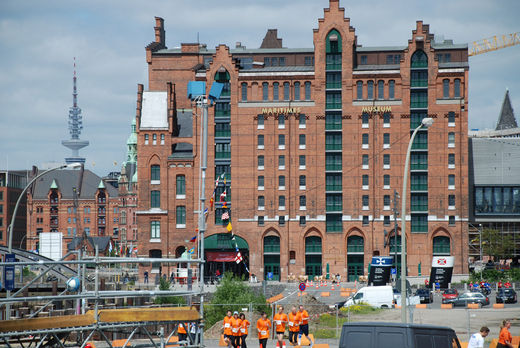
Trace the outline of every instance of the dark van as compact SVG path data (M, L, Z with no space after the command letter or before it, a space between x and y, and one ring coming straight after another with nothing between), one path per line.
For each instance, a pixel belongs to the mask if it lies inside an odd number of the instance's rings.
M461 346L454 330L448 327L427 325L377 322L357 322L353 323L345 323L343 326L340 341L339 348L356 348L360 347L367 348L461 348Z

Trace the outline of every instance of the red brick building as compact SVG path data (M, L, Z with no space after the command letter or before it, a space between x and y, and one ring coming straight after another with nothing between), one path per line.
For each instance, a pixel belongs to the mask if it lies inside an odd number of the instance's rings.
M141 256L180 256L188 245L186 241L194 235L197 223L200 117L186 96L187 83L192 80L205 81L209 88L215 80L225 84L222 96L209 111L209 150L206 198L212 195L214 179L224 173L226 178L217 188L215 209L209 213L206 253L208 275L231 268L234 272L243 273L246 268L231 261L235 248L221 218L224 211L218 197L224 190L239 248L250 270L260 278L272 273L274 278L288 279L288 275L338 273L352 280L367 272L372 256L393 254L393 243L385 247L385 230L393 237L393 193L401 191L405 156L411 133L426 116L434 118L433 127L419 132L412 148L407 214L408 262L410 275L428 274L433 255L455 255L455 273L467 272L468 250L467 226L468 210L467 90L468 76L467 46L450 40L436 41L428 26L418 20L404 46L363 47L358 41L354 29L337 0L331 0L313 33L314 48L284 48L276 30L269 30L260 49L249 49L238 43L235 49L222 45L210 50L203 44L182 43L180 48L167 49L162 18L156 18L155 40L145 48L149 71L149 91L139 86L137 102L139 205L137 217Z
M96 237L112 237L117 238L119 221L119 204L118 191L112 186L104 183L100 177L88 170L59 170L43 176L33 186L29 191L27 197L27 250L39 250L39 233L44 232L62 232L63 256L67 251L68 244L72 242L75 237L82 237L84 232L87 236ZM77 210L74 200L74 191L78 192L77 199Z
M8 246L9 237L8 234L8 227L11 222L12 216L16 203L27 183L27 179L30 172L26 170L14 171L0 171L0 245L4 246ZM26 199L22 198L17 213L13 230L12 247L25 249L26 241Z

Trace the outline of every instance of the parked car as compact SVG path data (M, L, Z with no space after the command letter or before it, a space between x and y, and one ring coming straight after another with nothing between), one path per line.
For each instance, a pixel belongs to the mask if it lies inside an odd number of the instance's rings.
M453 306L467 306L468 303L477 303L481 305L482 306L489 305L489 298L483 295L482 293L478 292L468 292L466 293L460 294L457 298L448 300L447 299L445 303L453 303Z
M448 303L450 303L446 301L456 299L459 295L458 291L455 289L445 289L442 295L442 302L443 304Z
M496 296L496 303L516 303L517 301L517 295L515 291L515 290L508 288L500 288L497 293Z
M461 347L458 339L454 330L447 327L427 325L413 324L378 322L352 322L343 324L339 346L339 348L356 348L360 347L373 348L387 347L412 348L432 348L436 347L444 348Z
M415 292L415 296L419 296L420 298L420 303L433 303L433 292L428 289L424 288L420 288Z
M393 304L393 297L394 299L392 288L391 286L369 286L361 288L350 298L347 301L347 302L343 305L347 307L361 302L367 303L372 306L378 308L392 308Z

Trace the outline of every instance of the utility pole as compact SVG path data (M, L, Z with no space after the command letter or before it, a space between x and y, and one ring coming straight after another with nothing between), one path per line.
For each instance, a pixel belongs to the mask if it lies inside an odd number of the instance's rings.
M397 249L398 248L397 241L397 231L398 227L397 220L398 214L399 216L398 205L399 195L395 189L394 190L393 208L394 222L394 256L396 272L396 282L399 276L399 273L397 269Z

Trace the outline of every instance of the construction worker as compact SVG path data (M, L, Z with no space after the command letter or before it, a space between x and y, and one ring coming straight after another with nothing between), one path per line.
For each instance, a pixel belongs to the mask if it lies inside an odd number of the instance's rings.
M239 317L239 312L235 311L231 320L231 329L233 338L232 343L233 347L236 348L240 345L240 332L241 320Z
M269 319L267 319L267 315L265 312L261 312L261 317L257 322L256 328L257 328L258 335L260 348L267 348L267 341L269 337L269 332L271 325L271 323Z
M301 314L296 310L298 309L294 306L293 306L291 311L288 316L289 334L289 339L290 343L294 346L298 344L297 339L298 341L298 336L300 328Z
M309 328L308 324L309 320L309 316L308 312L304 309L303 305L300 305L299 308L300 318L300 322L298 340L298 345L301 345L301 337L304 335L309 339L310 343L310 348L311 346L312 348L313 344L312 340L310 340L309 335Z
M278 313L275 314L273 318L273 324L275 325L277 338L277 342L276 347L279 348L286 348L286 346L284 340L284 335L287 322L288 324L288 319L287 315L283 312L284 308L283 306L279 306L279 308Z
M223 329L224 340L228 347L229 348L231 347L233 342L232 325L232 319L233 319L231 310L228 310L226 316L223 321L223 325L222 329Z
M182 345L186 345L188 344L187 339L187 335L188 323L179 323L177 329L177 331L179 342L183 342Z
M240 327L240 347L243 348L247 348L246 339L248 335L248 330L250 326L250 323L246 318L244 313L240 313L241 324Z

